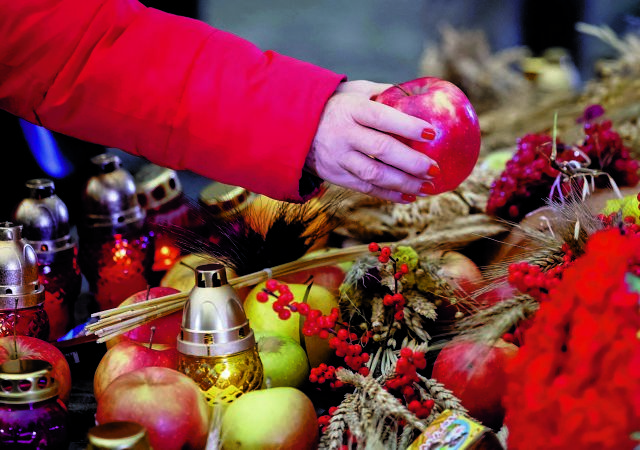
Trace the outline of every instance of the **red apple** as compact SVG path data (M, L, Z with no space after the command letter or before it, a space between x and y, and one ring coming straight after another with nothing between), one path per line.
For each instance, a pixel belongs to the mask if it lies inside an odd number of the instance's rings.
M13 336L0 337L0 364L12 359L23 359L30 360L37 359L44 360L50 363L53 369L52 374L59 384L59 398L66 404L68 403L71 389L71 372L69 364L61 351L52 344L37 338L25 336L17 336L15 342Z
M182 310L169 315L161 317L111 339L106 343L107 348L111 348L117 343L124 340L130 340L142 343L148 343L150 339L152 327L155 327L153 340L154 344L161 344L175 347L177 343L177 337L180 331L182 316ZM139 303L148 300L181 292L177 289L172 287L153 287L149 291L145 290L137 292L126 299L118 306L124 306Z
M408 141L408 145L435 160L441 169L441 173L433 179L434 186L430 194L437 194L454 189L470 175L478 160L481 141L481 134L478 118L472 104L463 92L454 83L433 77L423 77L395 85L379 94L375 100L408 114L428 121L434 127L435 139L426 142Z
M469 305L471 302L471 297L474 292L482 287L483 283L483 277L481 271L472 259L459 252L451 250L435 250L426 255L425 261L434 263L435 266L440 268L438 273L451 287L457 300L455 304L451 303L445 299L436 300L438 320L451 320L455 317L457 313L464 314L470 311Z
M338 296L339 294L339 289L345 278L345 271L340 267L336 265L330 265L306 270L278 277L279 281L289 284L304 284L310 279L312 280L314 285L322 286L329 290L332 294Z
M160 344L151 346L133 341L121 341L108 350L102 358L96 370L94 377L94 395L96 399L99 399L110 383L120 375L146 367L156 366L177 369L178 357L177 351L175 347Z
M517 294L517 290L505 279L492 281L485 286L484 286L479 294L474 296L476 303L481 307L488 307L505 300L513 298Z
M311 450L317 448L318 430L317 417L313 403L302 391L291 387L274 387L274 388L252 391L244 394L228 406L223 417L220 431L223 449L264 450Z
M460 400L463 406L468 409L470 415L492 429L497 430L501 428L505 414L505 410L502 403L502 398L506 392L507 376L505 369L509 361L516 355L518 350L517 346L500 339L493 345L489 345L468 340L455 339L444 346L435 360L432 377L454 393Z
M200 450L205 448L209 429L210 409L201 390L192 379L176 370L163 367L148 367L121 375L108 386L98 401L96 416L97 425L115 421L131 421L139 423L147 429L151 446L155 450L180 450L185 449Z

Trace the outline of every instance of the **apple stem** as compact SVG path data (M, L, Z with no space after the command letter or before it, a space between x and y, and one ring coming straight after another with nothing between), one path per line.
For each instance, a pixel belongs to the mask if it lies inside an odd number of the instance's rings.
M147 285L146 296L145 300L149 300L150 293L151 287L151 285Z
M410 96L410 93L408 92L399 85L398 84L394 84L394 86L401 90L406 96Z
M151 330L150 338L149 340L149 344L148 348L151 349L152 349L154 335L156 330L156 325L152 326L150 330Z

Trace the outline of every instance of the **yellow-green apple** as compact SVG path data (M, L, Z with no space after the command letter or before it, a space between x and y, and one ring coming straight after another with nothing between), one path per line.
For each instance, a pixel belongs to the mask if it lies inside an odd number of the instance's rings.
M505 393L507 381L506 367L509 362L517 354L518 346L500 339L492 345L464 339L454 339L444 346L435 360L431 377L441 383L457 397L472 417L480 421L486 426L496 430L500 429L504 420L505 410L501 400Z
M97 402L96 421L98 425L116 421L131 421L139 423L147 429L151 446L155 450L200 450L205 448L209 429L210 409L199 386L192 379L176 370L164 367L147 367L121 375L109 385Z
M322 339L317 336L304 336L301 332L301 323L299 314L294 314L287 320L280 319L272 306L273 300L263 303L257 300L257 294L265 288L266 283L264 282L254 287L247 296L244 303L245 312L253 331L268 331L287 336L304 345L311 367L315 367L329 359L333 352L328 343L328 339ZM339 308L337 297L325 288L314 284L311 288L307 301L310 308L319 310L325 315L330 315L332 308ZM304 284L288 284L296 302L302 302L308 286ZM305 339L301 342L301 336Z
M223 416L221 428L221 447L225 450L239 449L248 450L310 450L316 448L319 433L315 409L310 399L300 390L289 387L275 387L246 393L230 404Z
M309 362L306 354L298 342L287 336L266 331L254 331L257 344L259 355L263 365L264 374L263 381L263 388L284 387L290 387L301 388L306 382L310 372Z
M126 340L131 340L136 342L147 343L150 341L152 328L154 328L153 340L154 344L161 344L175 347L177 344L177 337L180 331L182 316L182 310L177 312L158 318L148 323L144 324L111 339L106 342L107 348L110 348L119 342ZM181 291L172 287L153 287L148 290L143 290L135 293L123 301L119 306L126 306L169 295L178 293Z
M160 344L155 344L151 345L127 340L118 343L112 347L105 353L97 367L94 376L94 396L98 400L111 382L121 375L133 371L146 367L156 366L177 369L178 358L178 354L175 346L171 346Z
M37 338L25 336L16 336L15 341L13 336L0 337L0 364L13 359L20 359L31 360L35 359L44 360L51 364L53 378L57 380L59 384L59 397L66 405L69 401L72 384L70 367L62 352L52 344L43 340Z
M404 141L414 149L425 154L437 162L441 172L433 178L433 187L427 194L437 194L454 189L470 175L478 159L481 141L481 132L477 115L470 101L460 88L451 82L434 77L423 77L394 85L376 96L375 100L408 114L428 121L434 129L433 139L426 141Z

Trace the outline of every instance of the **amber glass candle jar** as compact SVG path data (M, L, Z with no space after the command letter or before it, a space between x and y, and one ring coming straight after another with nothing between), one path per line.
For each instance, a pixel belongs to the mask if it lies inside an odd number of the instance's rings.
M10 360L0 366L0 448L8 450L23 450L66 449L68 445L67 420L67 411L58 397L58 383L51 375L52 366L45 361L37 360Z

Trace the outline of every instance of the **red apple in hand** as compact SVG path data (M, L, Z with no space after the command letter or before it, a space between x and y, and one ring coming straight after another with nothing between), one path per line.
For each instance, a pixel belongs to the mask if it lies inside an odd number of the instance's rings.
M480 421L486 426L499 431L504 419L505 410L502 404L502 398L506 392L507 378L505 369L508 363L517 353L518 347L501 339L494 344L488 345L468 340L454 340L445 345L435 360L432 377L454 393L472 417Z
M119 376L109 385L98 401L96 416L97 424L103 424L115 421L130 421L139 423L147 429L151 446L155 450L200 450L205 448L209 429L210 408L197 384L189 377L175 370L163 367L148 367Z
M454 189L468 177L474 168L479 156L481 137L479 122L475 111L466 95L453 83L433 77L424 77L396 85L380 93L375 100L413 116L426 120L432 125L435 132L434 139L426 142L404 141L411 147L425 154L437 162L441 170L440 174L433 179L434 189L428 194L437 194Z
M150 339L152 327L155 327L153 340L154 344L161 344L175 347L177 343L177 336L180 331L182 316L182 310L169 315L158 318L111 339L106 343L107 348L111 348L117 343L124 340L130 340L142 343L148 343ZM119 306L124 306L139 303L148 300L181 292L173 287L153 287L147 293L147 290L140 291L132 295L122 302Z
M156 366L177 369L178 355L177 351L175 347L160 344L151 346L133 341L123 341L118 343L107 351L99 363L94 376L94 396L98 400L111 382L121 375L133 371L146 367Z
M59 398L66 404L68 403L71 389L71 372L70 367L62 352L52 344L37 338L25 336L17 336L15 343L13 336L0 337L0 364L12 359L21 359L30 360L37 359L44 360L51 364L53 378L57 380L59 384ZM17 344L17 353L15 352Z

